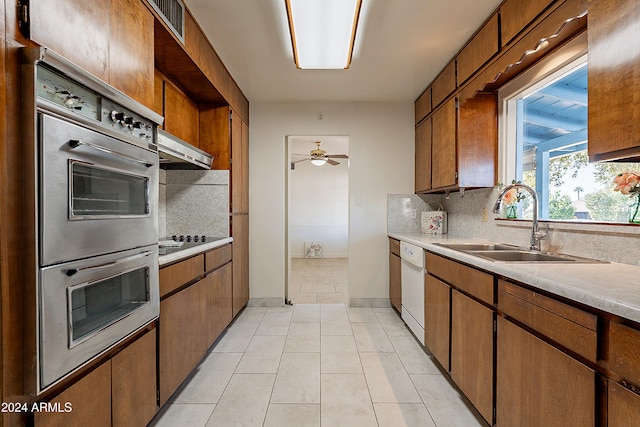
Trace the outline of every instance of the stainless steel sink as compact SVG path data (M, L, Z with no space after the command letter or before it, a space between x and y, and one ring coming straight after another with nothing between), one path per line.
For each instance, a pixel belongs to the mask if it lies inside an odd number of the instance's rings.
M503 244L487 243L435 243L438 245L449 248L454 250L465 251L497 251L512 250L516 250L521 249L516 246Z
M606 263L606 261L592 259L562 254L523 249L523 248L511 245L492 243L436 243L439 245L451 249L460 251L497 262L518 263Z
M495 261L511 262L532 263L546 262L555 263L596 263L600 261L596 260L560 254L556 254L534 251L516 250L509 251L468 251L469 253Z

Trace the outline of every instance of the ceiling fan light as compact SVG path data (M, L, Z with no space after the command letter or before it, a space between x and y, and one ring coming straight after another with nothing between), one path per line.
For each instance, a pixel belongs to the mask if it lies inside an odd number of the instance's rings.
M310 160L311 164L315 166L323 166L327 161L327 159L325 158L315 158Z

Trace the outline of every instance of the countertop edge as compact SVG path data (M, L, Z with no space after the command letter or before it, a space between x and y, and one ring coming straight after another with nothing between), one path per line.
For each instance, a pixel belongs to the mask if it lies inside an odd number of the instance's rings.
M229 243L233 242L233 237L228 237L222 239L216 240L203 244L183 250L174 252L166 255L162 255L158 257L159 265L160 267L207 251L211 250Z
M436 243L463 243L486 242L488 240L445 235L425 235L417 233L387 233L389 237L416 245L437 254L448 257L508 279L513 280L616 316L640 323L640 284L637 280L640 275L640 267L617 263L589 264L511 264L488 260L456 250L441 246Z

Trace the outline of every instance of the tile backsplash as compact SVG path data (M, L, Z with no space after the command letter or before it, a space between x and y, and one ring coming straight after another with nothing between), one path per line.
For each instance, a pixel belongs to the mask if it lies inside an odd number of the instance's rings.
M447 212L449 234L462 237L469 237L528 247L531 230L531 221L495 220L498 216L491 211L498 193L496 189L479 189L464 192L464 197L459 193L451 193L448 199L443 195L418 196L414 195L388 195L388 232L405 233L413 233L420 232L420 211L436 209L441 204ZM549 234L541 242L542 250L550 251L640 266L640 257L635 249L640 245L640 227L622 224L592 224L576 222L550 222L542 221L540 225L541 229ZM487 221L483 220L483 209L488 211ZM412 219L412 209L416 209L416 216Z
M224 237L229 236L229 171L225 170L160 170L159 218L159 237L184 234Z

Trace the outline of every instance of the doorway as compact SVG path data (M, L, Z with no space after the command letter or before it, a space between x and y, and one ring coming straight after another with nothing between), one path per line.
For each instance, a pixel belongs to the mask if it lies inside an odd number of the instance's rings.
M287 228L287 265L285 293L285 300L289 303L348 303L349 192L349 161L348 154L349 138L345 136L290 136L286 137L287 147L287 208L286 212Z

